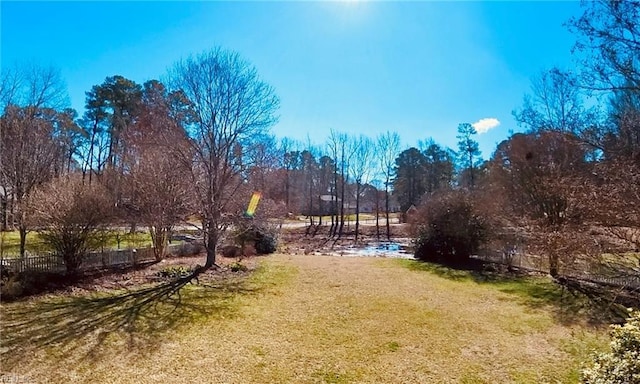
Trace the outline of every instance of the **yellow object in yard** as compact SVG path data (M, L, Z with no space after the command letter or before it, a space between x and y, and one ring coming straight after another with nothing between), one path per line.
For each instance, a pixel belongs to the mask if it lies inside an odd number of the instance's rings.
M261 197L261 192L254 192L250 200L246 213L247 216L252 217L254 216L258 203Z

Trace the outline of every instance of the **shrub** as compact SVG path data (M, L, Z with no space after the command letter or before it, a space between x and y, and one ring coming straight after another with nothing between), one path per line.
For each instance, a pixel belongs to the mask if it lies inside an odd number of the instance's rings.
M9 301L23 297L57 289L74 283L75 279L69 278L69 276L61 273L34 271L26 271L17 273L11 272L3 276L0 280L0 299Z
M276 235L272 233L267 231L256 232L255 249L257 254L270 254L275 252L277 248L277 240Z
M612 339L610 345L611 351L607 353L600 353L594 356L590 366L582 371L582 381L586 384L617 384L640 383L640 310L636 310L635 312L631 312L631 316L624 325L613 325L611 333Z
M11 300L20 297L24 291L24 287L22 282L16 274L4 275L0 280L0 297L5 300Z
M172 279L176 279L188 276L190 274L194 271L184 266L169 266L156 273L158 277Z
M235 262L231 264L230 263L229 267L232 272L246 272L248 269L245 265L240 263L241 262Z
M223 257L230 257L228 258L241 256L242 253L240 248L238 246L232 245L226 245L222 247L221 248L221 253Z
M470 255L477 251L480 246L488 238L488 226L485 220L475 212L472 201L462 192L458 192L433 197L425 204L421 208L415 219L414 224L417 224L417 237L415 241L415 257L421 260L450 264L462 264L468 261Z
M39 235L47 245L64 260L68 273L72 274L77 273L85 255L90 251L101 236L103 229L112 213L113 205L105 188L99 184L87 185L78 177L58 178L39 188L35 191L30 201L30 207L33 215L32 220L42 227Z
M275 230L265 225L260 225L253 223L249 223L244 225L239 225L234 237L236 242L240 245L241 249L243 249L248 245L253 245L256 254L260 255L274 253L277 248L277 239Z

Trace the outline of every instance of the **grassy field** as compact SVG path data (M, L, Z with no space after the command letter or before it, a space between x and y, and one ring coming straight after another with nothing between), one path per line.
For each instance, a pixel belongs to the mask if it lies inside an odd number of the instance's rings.
M127 231L117 231L113 230L105 233L103 239L101 239L102 245L105 249L121 249L150 247L152 243L148 232L140 232L130 233ZM15 257L19 256L19 231L11 231L9 232L0 232L0 254L4 257ZM34 255L38 255L50 251L50 247L43 241L37 232L30 232L27 236L25 247L27 252Z
M3 375L50 383L354 383L576 383L580 366L592 349L602 349L606 342L606 330L587 324L578 304L544 279L484 280L471 274L407 260L278 255L265 258L258 270L247 277L227 278L211 284L187 284L178 295L166 296L167 287L150 287L139 291L47 297L2 305L1 367Z

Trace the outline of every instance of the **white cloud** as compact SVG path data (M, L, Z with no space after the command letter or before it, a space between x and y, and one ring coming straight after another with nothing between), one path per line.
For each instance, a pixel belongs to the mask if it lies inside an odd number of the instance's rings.
M496 118L483 118L472 124L473 128L474 127L478 134L482 134L500 125L500 121Z

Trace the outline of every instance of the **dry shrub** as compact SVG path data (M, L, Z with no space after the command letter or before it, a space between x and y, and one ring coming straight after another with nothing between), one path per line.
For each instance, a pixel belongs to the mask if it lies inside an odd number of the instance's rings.
M489 238L489 225L487 220L478 213L471 198L465 191L455 191L432 196L422 205L415 217L414 225L417 235L415 242L415 257L422 260L457 265L466 263L471 255L476 252L483 243Z
M63 258L68 272L73 273L80 267L83 257L97 244L97 239L104 228L113 212L114 206L104 188L95 182L91 185L85 184L81 178L72 176L57 178L40 188L31 196L30 207L33 213L31 218L41 227L40 236L51 248L58 255Z

